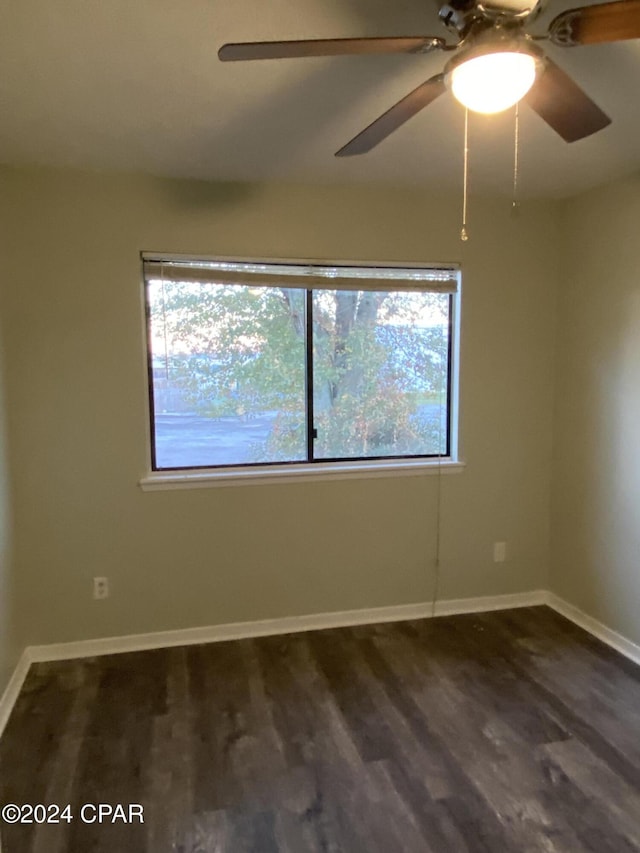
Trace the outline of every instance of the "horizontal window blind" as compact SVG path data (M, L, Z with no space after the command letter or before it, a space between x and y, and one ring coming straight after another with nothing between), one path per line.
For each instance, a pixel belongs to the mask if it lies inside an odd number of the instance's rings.
M372 291L418 291L451 294L456 293L458 288L458 269L452 266L418 268L412 267L337 265L303 263L220 261L180 260L143 255L144 275L147 282L156 280L175 282L212 284L231 284L255 287L279 287L283 288Z

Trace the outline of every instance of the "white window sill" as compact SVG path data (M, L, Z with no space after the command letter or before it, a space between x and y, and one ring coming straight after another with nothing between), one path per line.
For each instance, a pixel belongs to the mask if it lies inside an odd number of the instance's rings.
M440 460L385 460L304 464L181 471L154 472L142 478L139 483L143 491L203 488L248 484L256 485L292 482L409 476L419 476L458 473L464 470L465 463L447 458Z

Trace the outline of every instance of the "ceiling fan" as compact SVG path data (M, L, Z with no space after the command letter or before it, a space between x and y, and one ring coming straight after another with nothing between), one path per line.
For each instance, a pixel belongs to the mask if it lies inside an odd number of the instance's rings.
M408 120L449 89L466 108L485 113L499 112L523 100L568 143L591 135L610 124L611 120L565 72L543 52L538 43L545 40L562 47L612 42L640 38L640 0L625 0L582 7L563 12L553 19L545 35L530 35L525 29L540 13L544 0L448 0L438 8L442 23L458 38L451 43L439 36L372 38L349 38L224 44L218 52L220 60L226 61L398 53L424 54L436 51L453 52L442 72L427 80L393 106L338 151L336 157L367 153Z

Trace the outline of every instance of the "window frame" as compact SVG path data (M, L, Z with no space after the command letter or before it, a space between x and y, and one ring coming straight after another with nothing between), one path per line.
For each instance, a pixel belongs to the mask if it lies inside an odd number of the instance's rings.
M263 257L249 257L140 252L143 312L147 418L147 456L146 473L139 482L143 490L231 485L245 482L262 483L291 479L298 481L360 477L370 477L460 472L465 466L459 455L459 375L460 353L461 269L458 263L428 263L395 261L366 261ZM447 444L446 453L394 456L331 458L315 458L313 452L313 362L308 353L313 350L312 329L313 320L311 304L314 290L331 290L329 278L324 288L318 286L305 290L305 410L308 458L304 460L241 463L211 466L157 467L154 387L151 336L151 315L147 283L144 273L144 261L208 262L314 266L322 266L430 270L449 270L457 281L456 293L449 293L447 373ZM380 279L382 292L385 279Z

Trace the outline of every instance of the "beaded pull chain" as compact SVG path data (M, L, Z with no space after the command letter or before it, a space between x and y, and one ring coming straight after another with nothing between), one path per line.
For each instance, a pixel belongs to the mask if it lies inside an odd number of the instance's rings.
M463 242L468 241L468 233L466 228L467 220L467 207L468 185L468 109L465 108L464 138L463 177L463 198L462 221L462 225L460 237Z
M517 197L519 172L519 103L516 103L515 108L514 146L514 161L513 184L512 213L513 216L518 216L520 204Z

